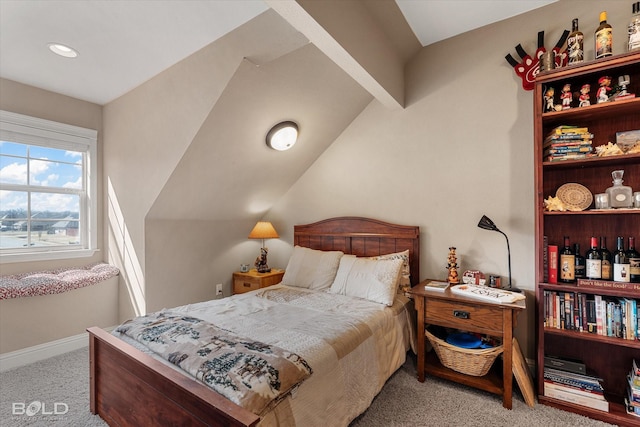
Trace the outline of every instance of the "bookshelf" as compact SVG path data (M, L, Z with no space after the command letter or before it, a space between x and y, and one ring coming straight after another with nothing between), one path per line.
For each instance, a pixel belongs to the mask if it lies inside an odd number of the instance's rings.
M545 325L545 292L584 293L591 299L598 295L611 299L632 298L640 304L640 291L636 289L600 289L564 284L545 283L544 242L562 247L564 235L569 236L572 244L579 243L582 249L588 248L591 236L606 236L609 250L613 251L617 236L632 236L640 241L640 209L594 210L592 204L587 210L576 212L548 212L544 210L544 200L555 193L560 186L566 183L578 183L588 188L592 194L603 193L611 184L611 171L624 168L624 184L632 187L634 191L640 191L640 154L625 154L608 157L595 157L576 160L544 161L543 141L551 130L560 125L587 127L593 135L592 147L616 142L616 132L640 129L640 52L620 55L540 73L537 77L534 93L535 204L536 288L537 369L538 402L618 425L640 426L640 418L626 414L623 403L626 392L626 376L631 369L633 358L640 359L640 341L607 336L571 329L561 329ZM602 378L606 397L610 404L608 413L545 396L543 370L545 355L549 355L582 360L590 370ZM576 101L569 110L543 112L544 90L550 86L556 88L556 96L565 83L570 83L574 93L584 84L591 84L591 106L577 107ZM599 78L604 75L610 75L615 85L620 75L629 75L631 80L628 91L637 95L633 98L597 104L595 98Z

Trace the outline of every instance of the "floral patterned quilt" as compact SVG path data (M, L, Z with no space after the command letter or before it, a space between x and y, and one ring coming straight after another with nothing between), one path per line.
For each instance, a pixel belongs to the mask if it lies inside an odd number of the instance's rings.
M229 331L197 318L169 311L163 311L129 320L115 330L132 338L141 343L171 363L179 367L230 400L258 415L262 415L268 411L313 373L312 369L304 359L296 354L277 347L241 337Z

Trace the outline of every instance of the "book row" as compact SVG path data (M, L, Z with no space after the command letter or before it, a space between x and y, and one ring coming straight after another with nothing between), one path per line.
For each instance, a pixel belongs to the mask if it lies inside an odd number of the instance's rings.
M632 368L627 378L628 382L627 389L627 395L625 398L626 413L640 418L640 371L639 360L635 359L634 358Z
M604 336L621 338L628 340L640 340L640 322L638 322L638 300L631 298L619 298L573 292L569 292L545 290L543 294L544 302L544 327L592 333Z

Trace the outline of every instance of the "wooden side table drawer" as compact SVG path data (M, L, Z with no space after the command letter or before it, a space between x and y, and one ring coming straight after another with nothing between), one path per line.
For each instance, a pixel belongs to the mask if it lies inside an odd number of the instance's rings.
M259 278L251 277L243 277L239 278L234 278L234 285L233 292L234 294L247 292L255 290L260 289L261 285L261 281Z
M431 324L435 324L456 329L467 330L493 335L502 335L503 317L503 310L499 308L493 308L486 306L475 304L468 304L458 301L454 302L436 299L426 299L425 304L425 323Z
M281 282L284 274L284 270L278 270L274 269L268 273L258 273L255 269L245 273L241 272L237 272L233 273L233 294L244 293L274 285Z

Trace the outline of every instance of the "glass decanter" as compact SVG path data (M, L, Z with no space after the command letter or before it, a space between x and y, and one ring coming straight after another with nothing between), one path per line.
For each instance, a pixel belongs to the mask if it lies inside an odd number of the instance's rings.
M633 203L632 198L632 190L630 186L623 185L623 179L624 170L616 170L612 172L613 185L605 190L609 197L610 206L613 208L631 208Z

